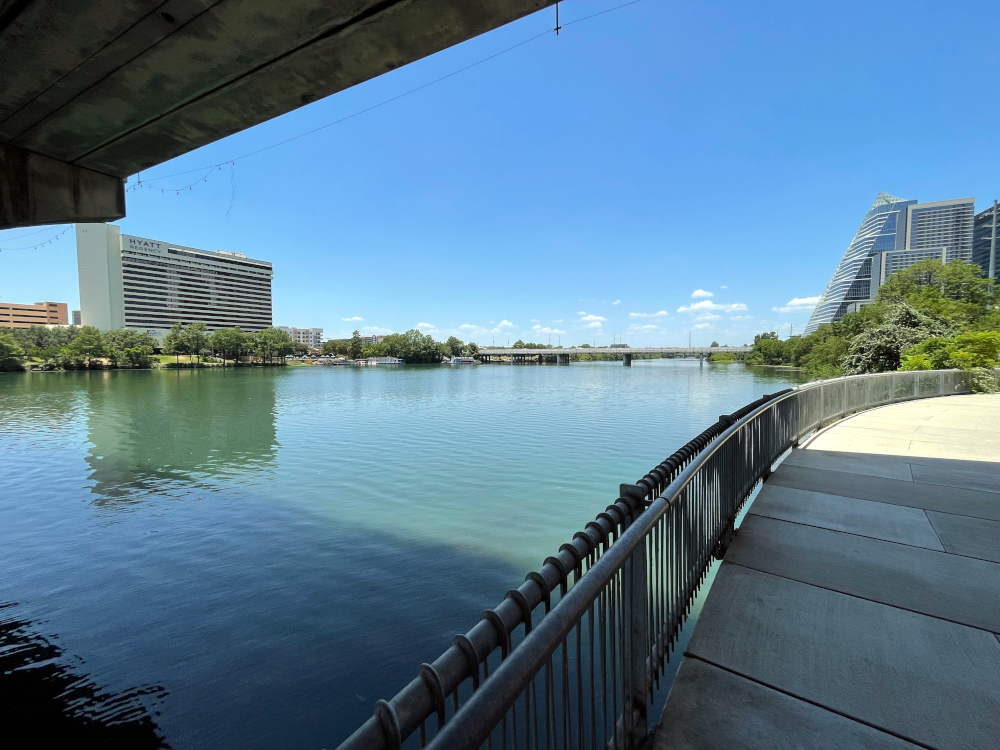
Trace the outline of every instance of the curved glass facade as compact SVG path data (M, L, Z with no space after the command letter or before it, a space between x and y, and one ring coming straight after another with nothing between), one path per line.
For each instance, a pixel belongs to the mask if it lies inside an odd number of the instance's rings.
M871 300L878 284L880 270L876 262L884 252L905 248L906 208L918 201L902 199L880 192L866 215L819 300L805 329L805 334L812 333L821 325L838 320L860 302Z

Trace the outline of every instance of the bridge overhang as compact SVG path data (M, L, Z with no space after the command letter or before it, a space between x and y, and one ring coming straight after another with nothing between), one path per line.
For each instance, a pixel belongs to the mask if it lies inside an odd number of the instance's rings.
M117 219L124 215L123 196L113 182L126 177L491 30L553 4L554 0L283 0L150 0L73 2L69 0L20 0L0 4L0 69L4 70L0 98L0 145L7 146L2 157L20 170L4 180L0 228L55 222Z
M0 144L0 229L56 223L113 221L125 216L124 184L122 179L5 145Z

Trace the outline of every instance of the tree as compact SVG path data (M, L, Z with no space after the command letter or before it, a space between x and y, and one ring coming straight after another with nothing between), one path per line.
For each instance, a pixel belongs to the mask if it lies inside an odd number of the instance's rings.
M257 332L255 339L255 349L262 362L269 363L271 359L276 351L276 339L273 333L274 328L269 328L264 330Z
M745 358L746 364L759 365L781 365L786 361L785 354L785 344L777 339L777 334L772 332L759 334L754 337L754 345L752 350Z
M227 354L237 362L246 344L246 336L239 326L229 329L218 329L211 336L209 340L209 346L215 351L221 352L224 368Z
M184 331L183 335L189 354L197 356L199 365L202 353L207 350L209 334L205 323L198 322L190 324Z
M725 352L719 352L710 354L709 361L713 363L732 363L737 361L737 357L735 353Z
M478 354L479 349L478 345L474 342L469 342L466 346L464 350L465 356L474 357Z
M20 359L25 353L24 349L11 333L4 332L0 332L0 371L18 371L24 369Z
M293 353L296 349L296 345L288 332L273 328L268 330L274 331L274 340L276 352L279 356L284 356Z
M349 355L351 359L358 359L362 356L363 350L363 342L359 331L355 330L352 334L349 346Z
M105 350L104 342L100 331L96 328L92 326L83 326L80 330L77 336L70 345L66 348L70 354L74 354L86 360L87 366L90 367L93 360L104 356Z
M295 344L288 333L273 327L271 327L257 333L255 337L256 350L259 356L266 361L271 362L275 356L283 356L294 351Z
M945 369L955 368L966 370L997 367L1000 359L1000 332L968 332L948 338L942 337L932 337L903 352L900 370Z
M858 374L894 371L900 367L902 352L929 338L946 334L948 329L941 323L918 311L906 302L898 302L893 307L882 324L859 334L852 340L844 361L844 370L849 374Z
M176 362L179 366L179 355L189 353L188 344L183 328L182 324L179 322L174 324L164 338L162 350L166 354L175 356Z
M710 347L718 347L721 345L716 341L714 339L710 345Z
M156 339L148 333L129 329L120 329L106 332L103 336L107 356L116 367L123 368L144 368L149 367L153 349L156 345Z
M325 355L345 356L350 353L350 344L348 341L340 340L328 340L323 343L321 352Z
M401 334L392 334L386 337L383 343L387 345L389 355L403 359L406 364L413 364L440 362L442 356L447 356L445 345L437 343L431 336L425 335L415 328Z
M444 345L449 352L451 356L463 356L463 352L465 348L465 344L461 340L454 336L450 336L447 340Z
M242 352L247 353L251 358L252 363L252 356L258 353L259 347L259 332L253 331L243 333L243 345Z

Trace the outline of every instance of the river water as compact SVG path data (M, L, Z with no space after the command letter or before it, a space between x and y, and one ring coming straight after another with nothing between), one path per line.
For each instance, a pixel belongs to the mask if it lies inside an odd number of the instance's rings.
M333 748L370 715L375 699L390 697L480 617L616 497L619 483L633 481L723 414L796 381L796 373L681 360L655 360L621 364L368 368L291 368L179 371L0 374L0 725L28 727L41 747L48 739L77 747Z

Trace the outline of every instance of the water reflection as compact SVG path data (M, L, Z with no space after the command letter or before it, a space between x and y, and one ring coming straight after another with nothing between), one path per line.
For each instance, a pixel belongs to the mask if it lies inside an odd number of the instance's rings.
M15 727L30 747L94 748L139 750L170 747L161 736L148 706L155 705L165 692L161 686L149 686L118 693L108 692L87 676L76 674L82 663L70 667L61 648L38 632L33 622L17 617L14 603L0 603L0 725L7 733Z
M31 634L57 632L59 648L86 661L59 659L99 696L133 695L133 685L162 685L169 693L134 694L161 735L175 747L303 750L334 746L371 715L374 700L392 695L414 677L416 664L437 658L455 633L463 631L613 499L619 483L636 478L718 417L790 382L791 374L693 362L642 361L629 368L610 362L559 367L347 368L24 374L0 375L0 601L19 601L16 631L36 645L22 663L48 664L51 641L31 641Z
M275 423L277 380L272 374L254 370L228 372L180 371L168 373L98 373L87 381L87 436L91 445L87 457L96 505L106 508L120 508L142 502L152 493L176 497L236 478L241 474L259 472L272 467L278 450Z

